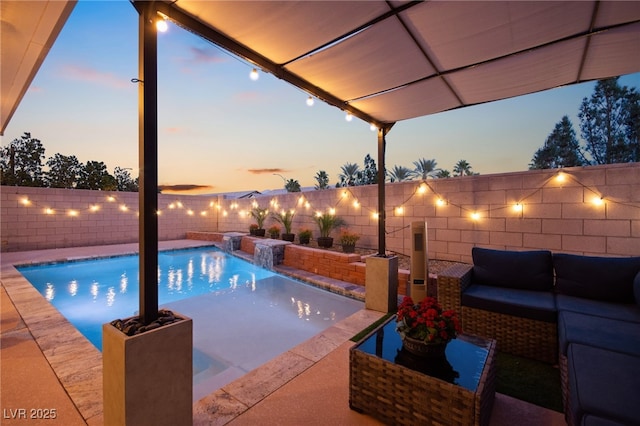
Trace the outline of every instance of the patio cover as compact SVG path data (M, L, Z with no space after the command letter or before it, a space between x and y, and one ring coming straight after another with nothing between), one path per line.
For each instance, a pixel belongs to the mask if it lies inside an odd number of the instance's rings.
M5 128L23 97L75 5L76 1L27 1L1 0L0 6L0 135L3 135Z
M462 107L536 92L564 85L640 72L640 1L570 1L566 2L446 1L412 2L396 1L222 1L177 0L157 3L159 10L177 23L319 98L380 127L388 126L394 122ZM2 133L75 4L75 0L16 1L4 0L0 2L2 46L0 60L2 71L0 129Z
M570 84L611 77L640 71L640 2L634 1L436 1L418 2L396 1L222 1L177 0L158 4L158 9L171 20L244 58L263 70L271 73L336 106L380 127L385 127L398 121L481 103L518 96Z

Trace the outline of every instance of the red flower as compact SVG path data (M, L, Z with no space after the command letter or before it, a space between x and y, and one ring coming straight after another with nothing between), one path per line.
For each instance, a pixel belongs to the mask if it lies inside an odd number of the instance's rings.
M446 342L456 337L457 333L461 332L459 320L455 311L451 310L443 310L434 297L427 297L416 304L411 297L405 297L399 306L397 317L397 328L401 335L407 335L420 340L433 343Z

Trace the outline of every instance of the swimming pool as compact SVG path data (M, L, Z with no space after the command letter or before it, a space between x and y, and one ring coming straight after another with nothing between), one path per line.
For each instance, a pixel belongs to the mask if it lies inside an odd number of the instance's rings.
M159 306L190 316L193 320L194 401L308 339L363 308L364 303L322 290L264 269L212 247L162 252L158 256ZM100 350L102 345L102 325L114 319L135 316L139 308L138 257L133 255L81 261L18 267L21 274L83 334Z

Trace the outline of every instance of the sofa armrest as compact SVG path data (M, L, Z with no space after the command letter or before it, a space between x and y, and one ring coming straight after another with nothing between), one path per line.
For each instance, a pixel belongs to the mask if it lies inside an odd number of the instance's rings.
M437 299L444 309L454 309L457 313L461 313L461 293L470 285L473 268L473 266L468 264L457 264L448 268L439 274L437 280Z

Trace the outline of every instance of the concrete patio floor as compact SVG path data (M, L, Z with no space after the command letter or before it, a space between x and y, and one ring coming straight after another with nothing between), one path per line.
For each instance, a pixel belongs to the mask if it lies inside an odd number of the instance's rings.
M85 425L102 425L102 389L100 353L51 307L13 268L14 264L136 252L137 244L114 245L2 254L0 353L0 424L5 425L42 424ZM352 411L348 403L350 337L380 317L381 313L363 310L294 348L194 404L194 425L296 425L301 424L374 425L381 424L371 417ZM566 425L562 414L498 394L492 413L490 425ZM190 247L205 244L195 241L181 240L161 243L161 249ZM46 414L56 419L31 418L32 414L42 417Z

